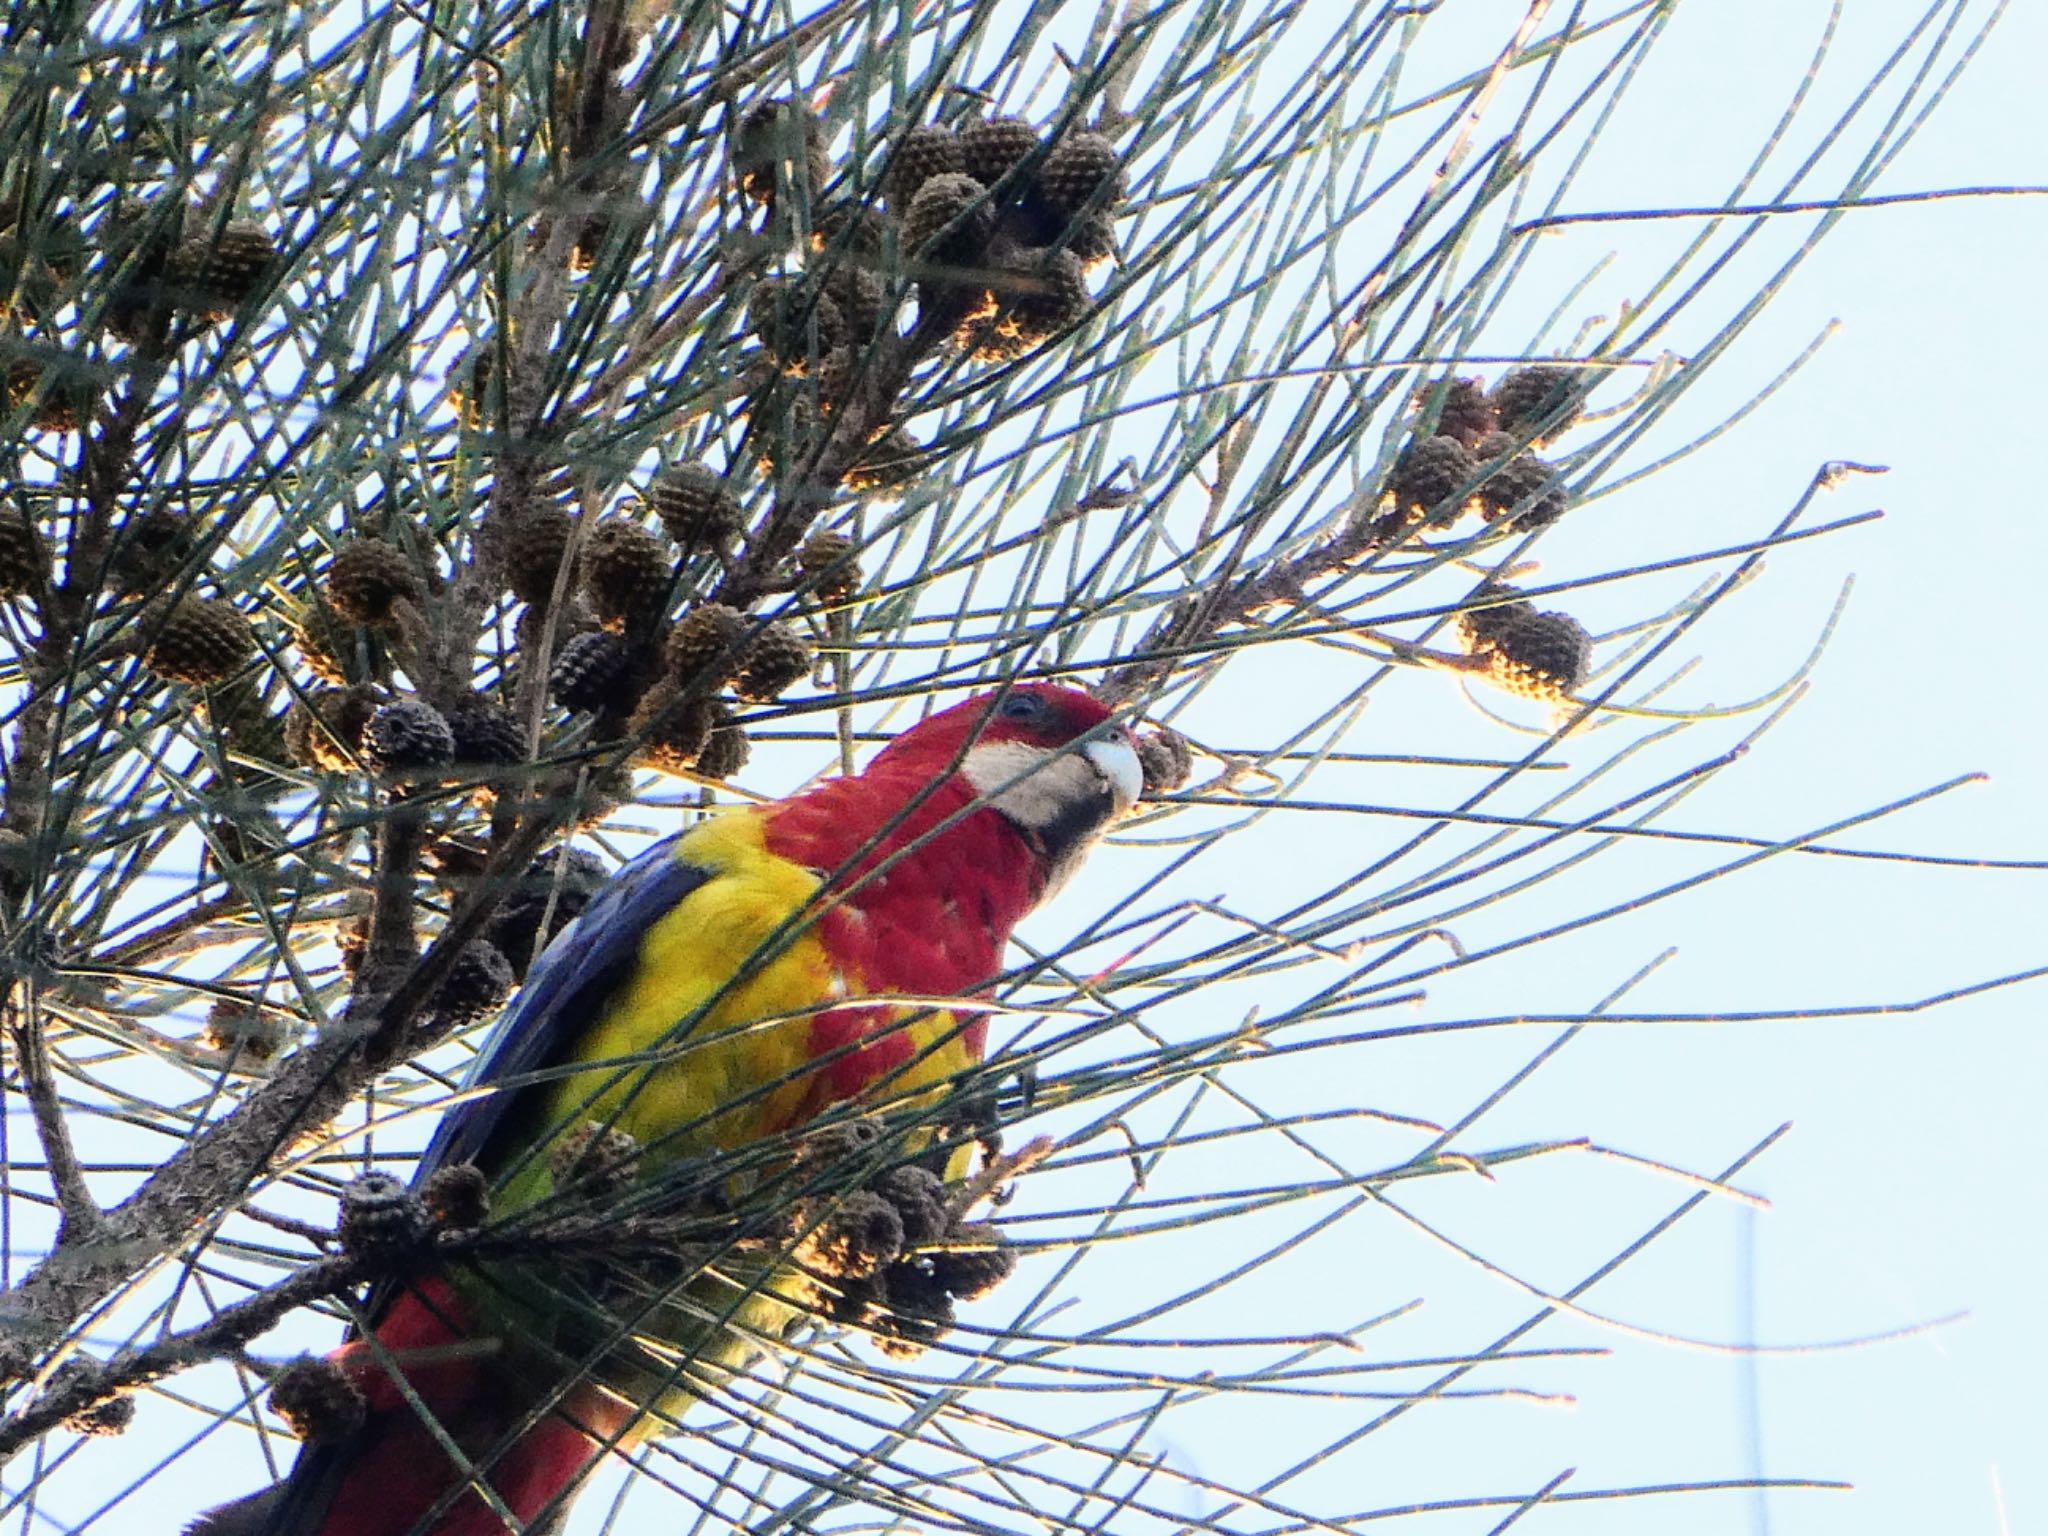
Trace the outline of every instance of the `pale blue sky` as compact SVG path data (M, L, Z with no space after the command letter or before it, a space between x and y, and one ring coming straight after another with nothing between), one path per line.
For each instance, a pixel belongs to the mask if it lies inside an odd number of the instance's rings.
M1926 851L2047 859L2037 590L2048 546L2038 495L2043 327L2037 290L2048 243L2048 199L1862 211L1837 230L1682 414L1706 426L1836 318L1844 325L1806 370L1737 432L1653 482L1593 508L1542 552L1547 575L1619 563L1640 531L1645 551L1669 551L1674 523L1699 528L1702 545L1742 536L1791 503L1822 459L1888 463L1890 475L1843 485L1824 514L1885 508L1887 520L1811 551L1775 557L1767 611L1740 603L1696 637L1716 684L1680 693L1728 699L1773 677L1794 629L1823 613L1843 569L1855 572L1853 602L1803 704L1747 761L1672 819L1678 825L1785 835L1973 769L1991 781L1842 841ZM1899 1343L1755 1361L1765 1471L1845 1478L1858 1493L1704 1496L1631 1511L1551 1513L1532 1529L1811 1533L2023 1532L2048 1528L2047 1352L2039 1309L2048 1267L2038 1177L2048 1145L2040 1109L2048 1074L2040 983L1913 1016L1606 1032L1580 1041L1488 1122L1494 1144L1585 1130L1608 1143L1710 1169L1784 1119L1795 1128L1742 1182L1773 1202L1754 1224L1756 1337L1778 1346L1824 1342L1968 1311L1968 1318ZM1583 965L1586 1004L1668 942L1682 951L1633 1001L1675 1011L1903 1001L2047 960L2048 885L2042 876L1787 862L1576 942L1547 963ZM1570 1465L1580 1486L1745 1470L1745 1363L1558 1323L1535 1338L1613 1344L1617 1361L1544 1375L1580 1394L1575 1412L1474 1407L1348 1467L1359 1485L1450 1482L1405 1471L1471 1449L1470 1465L1520 1466L1535 1483ZM1783 102L1829 9L1824 5L1728 0L1682 8L1642 90L1569 207L1700 201ZM2048 51L2048 10L2020 4L1880 191L2041 181L2048 116L2037 68ZM1745 1218L1733 1210L1704 1216L1589 1300L1638 1325L1724 1340L1740 1339ZM1850 5L1820 93L1852 89L1918 6ZM1577 233L1576 255L1630 248L1629 230ZM1521 1249L1553 1284L1574 1278L1544 1241ZM1620 613L1630 598L1604 594L1584 607Z
M1711 1171L1786 1120L1794 1129L1739 1181L1772 1209L1708 1208L1586 1300L1633 1326L1715 1341L1813 1346L1968 1314L1897 1342L1742 1359L1557 1320L1524 1342L1604 1344L1616 1357L1500 1376L1577 1396L1573 1410L1463 1403L1424 1411L1302 1488L1309 1507L1331 1514L1458 1492L1527 1493L1572 1467L1565 1490L1761 1472L1852 1481L1855 1493L1738 1493L1532 1515L1531 1530L1895 1534L2048 1529L2048 1350L2038 1312L2048 1269L2037 1180L2048 1146L2039 1109L2048 1074L2041 982L1918 1014L1709 1026L1621 1026L1583 1036L1460 1144L1497 1146L1586 1132L1605 1144ZM1886 477L1846 481L1810 520L1883 508L1885 521L1771 559L1768 578L1691 637L1706 663L1673 697L1725 702L1769 688L1796 659L1850 571L1855 591L1806 700L1752 754L1669 819L1674 826L1786 836L1977 769L1990 780L1839 841L1931 853L2046 859L2037 591L2048 547L2037 487L2043 329L2036 292L2048 243L2048 198L1863 210L1841 225L1655 441L1666 450L1735 409L1834 319L1842 326L1801 374L1732 434L1652 480L1580 511L1540 551L1547 581L1759 535L1830 458L1891 465ZM1521 966L1439 986L1423 1017L1590 1005L1669 944L1680 952L1630 1000L1643 1011L1687 1012L1900 1003L2047 961L2048 879L2042 875L1786 860L1543 950ZM1826 5L1725 0L1684 8L1567 208L1713 202L1796 84L1830 11ZM1568 1285L1653 1215L1670 1190L1560 1170L1414 1194L1407 1202L1544 1284ZM2042 183L2048 9L2015 6L1949 102L1877 190ZM1529 1313L1528 1304L1386 1223L1331 1248L1327 1277L1357 1302L1296 1307L1327 1321L1429 1296L1414 1337L1482 1342ZM1460 1114L1550 1034L1357 1053L1350 1065L1366 1103L1415 1113ZM1208 1472L1295 1455L1333 1436L1346 1409L1218 1409L1179 1448ZM1380 698L1356 747L1511 752L1518 738ZM1584 308L1606 313L1671 236L1644 226L1575 231L1553 265L1567 275L1617 253ZM1846 101L1919 8L1850 5L1814 100ZM1230 894L1343 858L1319 821L1248 832ZM1447 804L1453 791L1413 771L1316 779L1313 792L1411 804ZM1642 593L1623 584L1567 603L1597 628L1645 616ZM1524 336L1558 295L1535 283L1498 334ZM1239 740L1273 695L1232 693ZM1429 1526L1486 1531L1500 1511ZM1456 5L1439 19L1447 46L1460 37ZM1272 1291L1247 1312L1272 1327ZM1289 661L1260 676L1284 693ZM1494 23L1516 6L1467 8Z

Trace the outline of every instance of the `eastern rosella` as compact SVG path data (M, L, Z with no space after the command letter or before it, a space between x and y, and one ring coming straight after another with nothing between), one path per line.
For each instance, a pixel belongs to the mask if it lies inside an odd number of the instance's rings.
M1141 771L1131 734L1085 692L1029 684L967 700L903 732L857 774L826 781L788 800L717 814L625 865L539 958L478 1059L473 1082L517 1085L467 1099L438 1129L420 1173L470 1161L493 1182L492 1223L533 1209L552 1195L551 1146L601 1123L633 1138L636 1188L698 1160L788 1134L832 1106L909 1093L940 1094L983 1056L986 1015L910 1001L974 997L998 975L1013 926L1065 879L1140 789ZM308 1446L287 1481L201 1518L193 1536L504 1536L505 1519L547 1528L606 1449L647 1435L804 1315L767 1286L692 1280L633 1321L686 1364L650 1379L644 1352L623 1364L549 1313L562 1292L510 1261L466 1264L411 1279L380 1304L372 1336L347 1343L336 1357L368 1397L367 1423L339 1445ZM477 1470L474 1480L446 1452L451 1441Z

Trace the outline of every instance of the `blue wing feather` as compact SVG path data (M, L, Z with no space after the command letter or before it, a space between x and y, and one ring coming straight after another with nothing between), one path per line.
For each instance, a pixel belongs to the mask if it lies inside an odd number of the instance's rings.
M662 841L622 867L534 962L523 985L472 1064L465 1081L471 1087L508 1080L551 1066L582 1023L599 1010L636 962L645 930L709 878L710 872L677 857L678 837ZM349 1455L343 1446L305 1446L289 1478L268 1490L207 1513L189 1527L185 1536L285 1536L312 1528L348 1467ZM442 1166L473 1160L488 1166L493 1141L526 1097L518 1091L479 1094L446 1115L418 1166L419 1179ZM367 1310L380 1314L394 1286L381 1282Z
M566 1042L603 1004L636 962L644 932L708 878L710 873L677 857L678 836L657 844L622 867L535 960L520 991L506 1009L467 1074L466 1087L518 1078L554 1064ZM418 1166L421 1178L441 1166L473 1161L486 1164L491 1142L522 1095L505 1092L477 1094L446 1115Z

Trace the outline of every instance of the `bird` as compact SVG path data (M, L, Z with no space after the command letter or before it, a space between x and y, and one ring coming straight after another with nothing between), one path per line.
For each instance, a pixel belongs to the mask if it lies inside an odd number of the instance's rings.
M903 730L859 772L826 779L786 799L718 812L622 866L537 958L477 1055L466 1092L440 1122L415 1175L416 1190L440 1170L472 1165L488 1183L493 1227L548 1208L569 1155L600 1131L630 1152L615 1202L687 1181L689 1168L768 1146L866 1104L942 1101L962 1085L986 1053L987 1010L969 1005L996 981L1015 924L1059 889L1144 788L1135 735L1103 702L1077 687L1034 681L974 695ZM285 1480L199 1517L187 1536L501 1536L552 1529L585 1477L610 1451L654 1436L807 1315L770 1281L637 1274L645 1304L629 1328L656 1348L622 1348L623 1323L607 1328L583 1293L546 1263L462 1258L373 1292L367 1326L331 1357L362 1395L361 1423L336 1439L307 1444Z

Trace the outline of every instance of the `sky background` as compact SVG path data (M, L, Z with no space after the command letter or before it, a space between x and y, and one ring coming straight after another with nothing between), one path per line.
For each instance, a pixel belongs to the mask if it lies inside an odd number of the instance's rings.
M1711 1204L1586 1300L1629 1327L1768 1351L1744 1356L1560 1319L1526 1342L1608 1346L1609 1361L1512 1373L1517 1381L1573 1393L1577 1405L1441 1404L1311 1478L1317 1510L1385 1508L1452 1488L1528 1492L1571 1467L1567 1489L1758 1473L1843 1479L1856 1491L1710 1494L1644 1506L1577 1505L1531 1518L1536 1530L1787 1533L2021 1532L2048 1528L2041 1196L2048 1058L2039 982L1921 1012L1709 1026L1622 1026L1586 1033L1459 1144L1504 1145L1572 1134L1710 1172L1785 1121L1792 1131L1737 1181L1771 1208ZM2042 332L2034 293L2048 244L2048 200L2011 198L1851 213L1655 437L1665 450L1730 415L1834 321L1840 327L1802 371L1733 432L1646 482L1580 509L1538 552L1546 582L1760 534L1832 458L1891 466L1889 475L1845 481L1809 520L1883 509L1884 521L1770 558L1768 577L1690 637L1707 662L1676 696L1723 703L1766 691L1794 664L1850 572L1854 593L1805 699L1751 754L1670 818L1674 826L1786 836L1972 771L1988 780L1838 840L1859 846L2016 859L2048 858L2036 593L2048 544L2035 493ZM1629 1000L1647 1012L1898 1005L2042 962L2048 883L2041 875L1783 859L1471 979L1438 985L1424 1013L1479 1016L1576 989L1585 1008L1670 944L1678 953ZM1716 202L1805 72L1829 6L1731 0L1680 8L1672 28L1564 206L1571 210ZM2044 8L2014 6L1949 100L1876 190L2040 183L2048 109L2035 77L2048 40ZM1651 1219L1670 1189L1552 1167L1416 1196L1413 1205L1544 1284L1569 1285L1607 1254L1595 1235ZM1419 1296L1473 1341L1528 1314L1525 1300L1398 1230L1387 1244L1337 1244L1326 1272L1363 1314ZM1371 1104L1457 1116L1540 1042L1522 1040L1359 1052L1349 1070ZM1204 1469L1290 1458L1330 1438L1343 1409L1225 1411L1180 1450ZM1517 744L1440 693L1379 699L1354 745L1513 753ZM1578 229L1545 255L1570 276L1614 252L1580 311L1607 314L1674 239L1671 225ZM1864 83L1918 7L1851 5L1813 92L1817 121ZM1219 885L1242 898L1327 862L1331 827L1310 818L1247 834ZM1291 656L1194 716L1220 731L1321 675ZM1449 6L1425 34L1448 55L1478 56L1462 24L1498 39L1519 7ZM1391 768L1340 783L1363 800L1448 804L1448 787ZM1597 631L1645 617L1643 590L1621 584L1564 603ZM1490 335L1523 338L1543 321L1564 286L1531 278ZM1922 1325L1892 1342L1828 1346ZM1468 1515L1427 1529L1487 1530Z
M1968 1311L1965 1320L1871 1349L1761 1359L1755 1366L1765 1469L1842 1476L1861 1485L1847 1506L1823 1495L1778 1495L1720 1528L1785 1531L2039 1530L2048 1524L2047 1414L2037 1388L2048 1362L2037 1310L2048 1263L2035 1170L2048 1146L2038 1106L2048 1075L2038 983L1919 1015L1689 1031L1690 1038L1610 1033L1577 1061L1578 1088L1664 1146L1783 1117L1796 1129L1746 1183L1774 1204L1754 1225L1756 1338L1779 1346L1829 1340ZM1887 846L2036 860L2048 854L2033 587L2048 545L2029 485L2035 433L1986 419L2041 396L2030 277L2048 249L2048 200L2010 200L1866 211L1837 230L1771 309L1749 355L1793 346L1836 317L1844 328L1786 392L1732 438L1660 484L1666 517L1709 517L1729 499L1782 504L1821 457L1890 464L1891 474L1837 491L1843 509L1882 506L1889 516L1833 551L1857 577L1852 606L1806 701L1768 744L1769 770L1718 783L1716 809L1747 827L1782 831L1975 769L1990 781L1902 818L1882 838ZM1727 885L1692 907L1681 954L1652 990L1669 1002L1693 992L1731 1008L1834 998L1900 1002L2041 960L2048 891L2039 874L1818 869L1809 860L1796 877ZM1764 111L1784 92L1796 49L1760 65L1757 37L1814 36L1825 7L1741 4L1685 8L1660 59L1679 109L1619 137L1620 204L1645 199L1714 144L1723 112ZM2044 106L2025 63L2048 45L2048 14L2017 5L1951 100L1886 178L1882 191L2039 182ZM1701 1436L1744 1434L1744 1365L1662 1351L1647 1364L1662 1380L1587 1399L1562 1437L1619 1456L1674 1422L1673 1401L1696 1402ZM1739 1312L1746 1222L1735 1217L1636 1275L1626 1315L1726 1338L1726 1310ZM1850 6L1837 65L1852 82L1908 6Z
M1574 1137L1701 1172L1719 1170L1787 1121L1793 1129L1735 1181L1770 1208L1714 1200L1584 1300L1597 1317L1552 1319L1523 1344L1610 1349L1607 1358L1520 1361L1473 1379L1572 1401L1481 1398L1431 1404L1284 1485L1287 1498L1331 1517L1457 1493L1526 1496L1571 1468L1565 1491L1755 1474L1844 1480L1854 1491L1727 1492L1642 1503L1559 1504L1529 1517L1530 1530L1892 1535L2048 1530L2048 1347L2038 1312L2048 1273L2037 1171L2048 1162L2040 982L1926 1010L1711 1024L1619 1024L1586 1030L1456 1143L1469 1151ZM1726 704L1768 692L1796 665L1853 572L1848 607L1796 710L1667 819L1678 828L1788 837L1969 772L1987 780L1834 840L1857 847L2048 862L2037 630L2048 534L2036 505L2042 391L2037 290L2048 244L2048 199L2001 198L1856 211L1835 229L1733 349L1613 472L1622 476L1719 425L1834 322L1828 343L1746 421L1653 477L1587 502L1537 548L1546 584L1762 535L1830 459L1891 466L1831 491L1808 521L1883 509L1884 520L1771 555L1766 575L1689 635L1680 653L1704 658L1660 704ZM1425 1003L1345 1027L1584 1010L1675 947L1627 1000L1630 1011L1694 1014L1894 1006L2047 962L2048 874L1787 857L1486 966L1430 978ZM1804 73L1831 8L1811 0L1715 0L1683 7L1567 200L1567 210L1717 202ZM1316 1237L1286 1263L1175 1315L1175 1324L1214 1335L1343 1328L1421 1300L1420 1309L1365 1336L1390 1359L1478 1348L1530 1315L1536 1303L1392 1215L1377 1210ZM1570 1287L1684 1195L1682 1186L1595 1155L1561 1153L1481 1178L1435 1178L1396 1199L1534 1285ZM1363 1107L1453 1122L1559 1033L1534 1026L1351 1045L1243 1071L1243 1083L1276 1113ZM1878 192L2042 182L2048 9L2020 3ZM1525 350L1573 282L1611 257L1535 351L1562 347L1582 320L1638 296L1690 225L1588 226L1551 238L1487 331L1489 352ZM1239 1484L1281 1471L1370 1412L1357 1402L1222 1397L1167 1416L1143 1444L1178 1469ZM1390 826L1280 813L1225 841L1172 893L1269 913L1355 868ZM1284 1211L1107 1249L1090 1259L1061 1327L1125 1315L1302 1224ZM1182 722L1201 739L1230 746L1305 717L1356 679L1355 657L1289 644L1235 666ZM1353 749L1514 757L1532 743L1472 709L1447 677L1419 673L1375 694ZM1642 846L1456 923L1468 949L1618 900L1702 867L1686 851ZM216 1436L91 1528L148 1530L252 1484L248 1436ZM1817 123L1861 86L1918 8L1866 0L1846 8L1811 111ZM1305 1162L1249 1140L1176 1156L1146 1192L1156 1198L1312 1176ZM1478 778L1361 763L1327 768L1299 792L1364 804L1455 805ZM1047 943L1111 904L1161 861L1142 828L1098 858L1026 938ZM1520 6L1451 0L1423 31L1415 72L1486 57L1508 35ZM1649 620L1700 579L1681 573L1592 587L1559 601L1599 633ZM118 1488L82 1458L21 1529L65 1528ZM1363 1123L1317 1129L1316 1143L1356 1168L1407 1155L1415 1136ZM1620 773L1615 797L1733 744L1746 719ZM140 1465L196 1427L157 1402L124 1445ZM1027 1180L1012 1215L1057 1228L1066 1177ZM1493 1529L1504 1509L1403 1522L1428 1531ZM809 769L769 755L745 782L771 792ZM1668 345L1696 347L1726 304L1687 318ZM636 1492L628 1523L674 1515ZM595 1529L605 1501L593 1495L573 1528ZM1139 419L1118 451L1150 454ZM1217 1027L1183 1013L1161 1029Z
M2037 1388L2048 1362L2037 1310L2048 1265L2036 1171L2048 1146L2038 1106L2048 1075L2038 983L1914 1015L1599 1034L1508 1111L1494 1133L1553 1131L1582 1114L1602 1138L1708 1168L1740 1133L1790 1120L1795 1130L1742 1183L1773 1202L1767 1215L1714 1214L1597 1296L1629 1321L1712 1339L1738 1340L1749 1292L1757 1340L1780 1347L1819 1343L1967 1312L1967 1318L1884 1346L1739 1360L1634 1344L1569 1414L1515 1416L1529 1458L1614 1476L1683 1463L1677 1448L1735 1450L1759 1407L1762 1471L1844 1477L1855 1495L1788 1494L1660 1506L1659 1530L2029 1531L2048 1527L2048 1417ZM1780 602L1818 607L1842 566L1856 575L1852 604L1804 702L1741 771L1718 780L1682 821L1782 834L1974 769L1990 780L1854 840L1873 845L2036 860L2048 854L2033 593L2048 545L2031 486L2036 433L1999 424L2010 401L2028 421L2042 395L2032 286L2048 244L2048 200L2008 200L1863 211L1836 230L1690 406L1709 419L1833 319L1843 328L1784 391L1730 437L1595 515L1619 539L1631 519L1723 525L1729 506L1787 506L1821 459L1889 464L1891 474L1842 486L1828 512L1883 508L1887 519L1813 555L1780 554ZM1668 912L1601 935L1606 973L1666 938L1682 951L1635 1001L1675 1008L1905 1001L2041 960L2048 893L2040 875L1886 869L1807 862L1705 890L1675 923ZM1654 64L1660 87L1639 92L1572 205L1656 206L1712 183L1788 93L1827 7L1738 2L1682 9ZM1882 191L2040 182L2044 105L2028 62L2048 47L2048 13L2017 5L1946 106L1883 181ZM1853 88L1914 7L1850 6L1821 92ZM1724 623L1702 644L1740 677L1744 625Z

